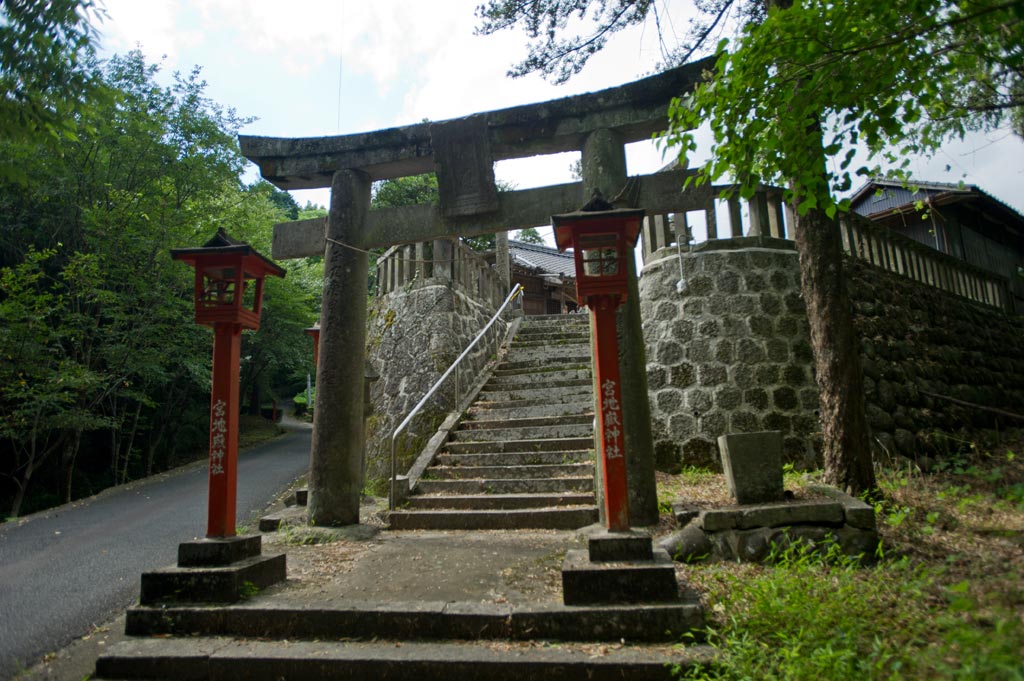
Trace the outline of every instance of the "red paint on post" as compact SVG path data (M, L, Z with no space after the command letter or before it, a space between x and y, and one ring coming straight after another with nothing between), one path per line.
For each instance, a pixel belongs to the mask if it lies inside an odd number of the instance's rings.
M215 327L213 359L213 381L211 393L208 520L207 537L231 537L236 535L237 457L239 397L240 348L242 328L240 324L219 323Z
M629 530L629 519L627 481L622 413L620 378L615 313L620 303L620 296L610 295L591 296L588 302L594 320L599 444L600 448L607 529L613 531Z

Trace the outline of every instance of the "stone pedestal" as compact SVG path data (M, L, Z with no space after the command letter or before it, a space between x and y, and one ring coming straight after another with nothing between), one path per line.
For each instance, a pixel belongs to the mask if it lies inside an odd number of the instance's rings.
M208 538L179 544L178 565L142 573L140 604L147 605L162 602L203 602L226 603L236 602L259 590L280 582L286 578L286 554L261 556L261 535L248 535L225 538Z
M679 594L673 562L664 549L654 549L649 535L636 531L605 532L589 537L588 550L572 550L567 553L562 570L563 598L565 605L580 605L678 602Z

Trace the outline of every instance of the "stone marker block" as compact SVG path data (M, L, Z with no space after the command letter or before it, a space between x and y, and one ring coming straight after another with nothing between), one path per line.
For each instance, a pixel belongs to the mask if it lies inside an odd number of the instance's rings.
M216 538L205 538L179 544L178 553L178 566L183 568L187 567L226 566L249 557L261 555L261 535L243 535L234 537Z
M651 536L645 533L629 530L622 532L610 532L606 530L588 537L588 545L589 559L594 562L609 561L651 560L653 555L653 546Z
M780 431L766 431L753 433L728 434L719 437L718 441L728 489L739 504L751 504L783 501L784 495L782 469L782 436Z

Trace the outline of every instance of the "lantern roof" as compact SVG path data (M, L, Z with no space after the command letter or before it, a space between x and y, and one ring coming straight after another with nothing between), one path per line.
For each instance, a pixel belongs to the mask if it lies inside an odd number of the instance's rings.
M286 270L254 249L251 245L233 238L223 228L219 228L213 237L200 247L174 249L170 251L172 258L194 263L201 256L232 255L256 258L262 265L260 276L268 275L282 277L286 275Z
M599 192L595 190L593 198L579 210L567 213L552 215L552 224L554 228L556 244L559 250L563 251L572 247L572 236L570 230L558 228L574 224L585 224L589 223L604 226L604 223L613 223L632 219L638 221L642 220L647 212L641 208L617 208L612 204L607 202ZM631 246L635 241L635 237L630 234Z

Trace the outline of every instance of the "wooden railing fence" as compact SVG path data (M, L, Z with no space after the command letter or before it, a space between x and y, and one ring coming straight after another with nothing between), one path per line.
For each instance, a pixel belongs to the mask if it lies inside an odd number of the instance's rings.
M1004 277L933 249L901 234L883 228L859 215L849 214L839 220L845 254L873 266L943 290L979 303L1010 311L1012 303L1008 281ZM727 231L719 236L716 202L704 209L707 240L750 236L763 236L790 240L795 219L791 207L783 202L781 189L763 185L747 203L747 218L745 222L739 198L726 199ZM644 263L672 255L667 249L685 248L695 240L685 213L675 213L645 217L642 233L642 255ZM714 187L715 196L726 187Z

